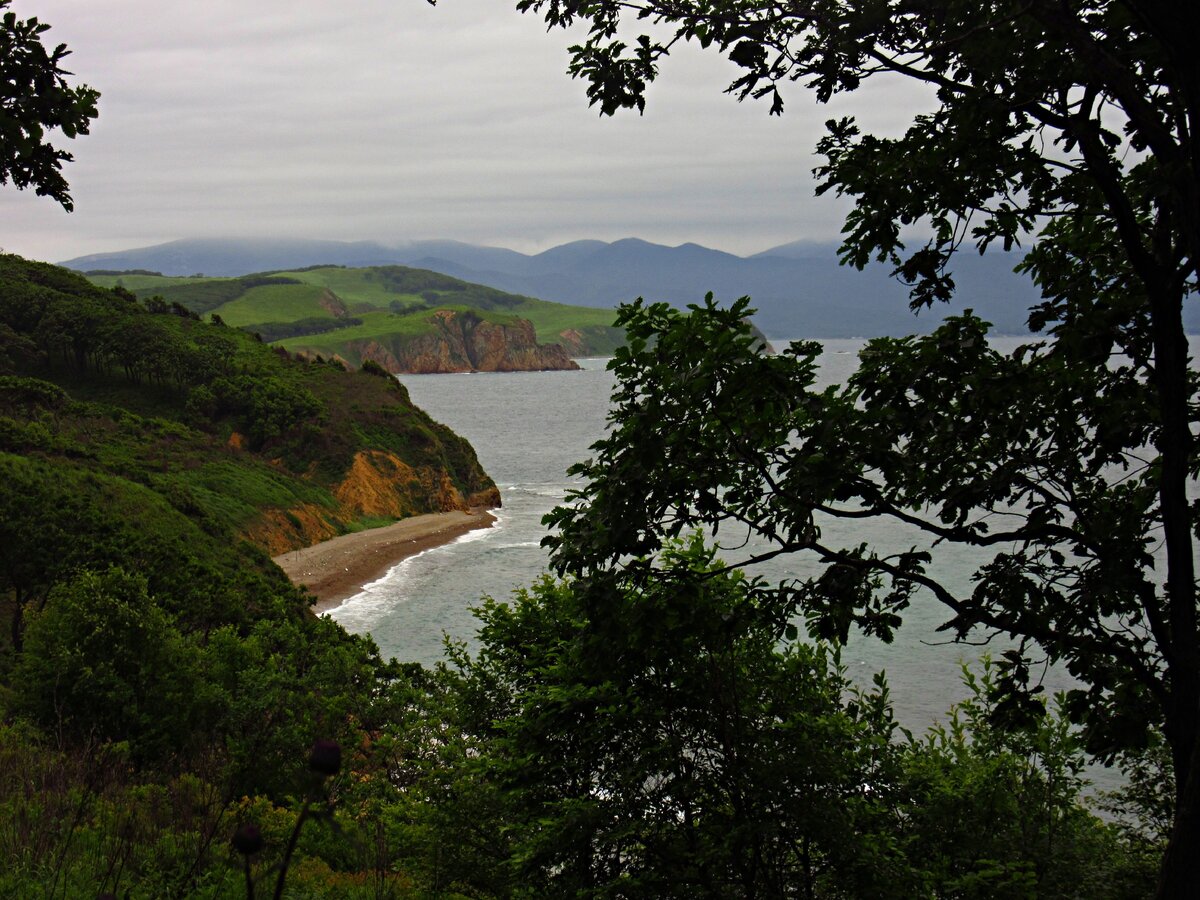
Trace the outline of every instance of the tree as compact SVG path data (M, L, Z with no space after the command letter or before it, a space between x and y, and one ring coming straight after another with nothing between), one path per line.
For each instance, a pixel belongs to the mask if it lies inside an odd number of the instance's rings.
M73 202L68 192L68 185L61 173L62 164L73 159L72 155L53 146L47 138L46 130L57 129L69 139L89 132L90 122L96 118L99 92L85 85L71 87L64 78L70 73L61 68L61 64L70 51L61 43L50 52L42 43L42 35L51 27L33 18L21 20L8 8L12 0L0 0L0 11L4 11L0 29L0 184L10 182L20 190L33 186L38 195L52 197L68 211L73 210Z
M906 867L887 834L895 819L891 807L900 758L885 688L853 693L829 648L791 641L780 647L778 631L754 611L755 598L740 574L722 573L713 553L695 540L665 548L661 577L644 585L621 577L583 582L542 581L507 604L487 601L480 611L482 652L475 658L457 655L465 679L460 693L475 700L477 729L493 733L478 755L486 781L498 783L511 802L506 825L522 885L540 896L715 897L912 896Z
M139 755L165 756L185 746L196 729L206 698L199 669L200 655L195 645L188 643L162 608L149 596L145 579L113 567L103 574L84 572L55 586L45 607L30 618L25 652L18 659L13 679L15 707L61 735L75 739L129 740Z
M59 582L66 579L96 541L95 535L109 530L85 493L86 487L75 476L65 476L42 462L0 453L0 474L5 488L0 493L0 591L11 595L10 627L11 647L18 652L22 650L26 608L38 609L43 606L50 591Z
M829 644L804 640L758 608L765 595L694 537L664 547L657 577L642 583L635 569L586 580L542 580L505 603L488 600L475 612L482 624L478 654L452 647L453 667L440 667L427 681L428 701L411 692L390 718L387 758L379 762L396 789L394 813L408 821L444 869L457 876L460 894L553 897L895 897L1028 898L1145 896L1154 874L1113 826L1105 825L1079 803L1084 754L1064 717L1037 700L1020 729L992 727L993 670L964 674L973 697L952 711L949 724L918 740L896 727L883 677L869 689L853 689Z
M654 548L660 535L688 524L742 523L784 551L812 550L828 565L822 578L781 595L812 613L816 627L844 636L852 620L885 636L918 586L948 606L956 635L984 627L1017 640L1003 676L1018 712L1032 644L1088 682L1070 706L1101 756L1147 740L1148 728L1162 727L1176 774L1175 818L1159 896L1185 896L1200 879L1200 653L1193 531L1197 516L1186 487L1195 476L1195 376L1189 370L1181 306L1196 289L1200 249L1200 64L1191 48L1193 10L1154 0L803 1L727 0L716 2L521 0L517 8L542 14L551 27L587 22L588 38L572 48L571 73L588 81L589 100L604 113L645 106L645 90L674 44L691 40L722 53L742 71L729 89L740 98L770 98L772 113L782 113L785 86L802 80L823 102L881 74L911 79L936 88L937 106L896 139L864 135L851 118L827 122L819 188L856 199L844 229L843 262L860 267L878 257L911 285L914 309L948 297L955 289L949 265L960 245L1036 241L1020 265L1042 288L1044 302L1030 311L1030 326L1054 339L1008 359L986 349L984 324L966 317L931 338L875 343L850 392L823 396L806 391L814 350L799 348L775 366L753 360L735 323L706 308L694 327L656 307L625 314L636 335L631 352L619 359L617 431L583 473L593 477L582 496L592 507L558 512L557 566L584 572ZM930 578L918 553L885 561L865 549L822 546L817 515L895 518L942 540L998 549L970 594L958 594ZM680 417L688 431L674 439L648 419L660 407ZM913 251L900 240L903 226L923 227L930 239ZM657 30L626 42L628 20L650 20ZM732 359L702 352L689 338L716 340ZM774 379L755 390L749 376Z

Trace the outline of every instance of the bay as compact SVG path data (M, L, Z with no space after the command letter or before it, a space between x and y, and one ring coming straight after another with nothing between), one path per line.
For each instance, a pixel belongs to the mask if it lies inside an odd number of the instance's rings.
M565 497L571 485L565 470L588 455L589 445L603 435L613 379L603 359L586 359L580 371L400 376L415 403L473 443L483 466L500 487L503 503L494 528L471 532L456 541L407 559L330 614L350 631L371 634L385 656L431 664L442 658L445 638L473 645L476 623L470 609L485 595L501 599L536 580L546 569L547 557L539 542L545 533L540 519ZM885 670L898 719L917 733L944 717L951 706L966 696L961 667L988 651L997 654L1006 646L996 642L986 646L954 643L936 629L949 615L929 594L918 594L893 644L853 634L841 656L852 679L865 686L877 671ZM824 523L824 539L838 547L864 542L889 552L930 544L926 536L891 523L842 521ZM855 369L862 340L823 340L818 385L842 383ZM939 546L931 572L957 590L968 589L971 573L982 558L978 550ZM808 560L785 557L754 569L769 581L805 576L815 571ZM1062 690L1074 684L1065 672L1049 670L1042 674L1047 691ZM996 349L1011 350L1020 338L995 338Z

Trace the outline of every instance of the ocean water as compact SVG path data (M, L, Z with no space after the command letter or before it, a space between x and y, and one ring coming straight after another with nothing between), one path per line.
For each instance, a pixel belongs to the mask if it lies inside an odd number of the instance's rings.
M444 637L472 644L476 623L470 611L484 594L499 599L534 581L547 566L541 518L565 497L570 485L565 469L587 456L589 445L603 435L613 380L604 359L581 360L582 371L401 376L415 403L473 443L483 466L500 486L503 503L496 527L471 532L452 543L409 558L329 614L351 631L371 634L385 655L430 664L442 658ZM960 667L987 650L997 655L1004 646L995 642L988 647L954 643L936 629L949 616L930 596L919 594L905 614L905 623L891 645L853 633L842 657L853 679L865 685L879 669L886 671L898 719L907 727L921 732L965 696ZM842 521L829 522L822 533L829 544L846 546L865 541L888 551L929 545L926 537L899 526ZM822 384L841 383L853 372L862 340L825 340L819 379ZM977 551L939 547L932 572L963 590L980 558ZM771 580L806 575L810 570L801 559L784 558L754 571ZM1065 673L1050 671L1044 675L1047 691L1060 690L1072 684ZM1018 340L1001 338L995 342L1000 349Z
M498 521L492 528L472 531L457 540L404 560L383 578L329 613L350 631L371 634L385 656L431 664L443 656L443 635L470 642L477 624L470 611L485 595L500 599L533 582L547 567L547 555L539 545L544 532L540 519L566 497L569 484L565 470L586 455L587 447L603 433L612 381L604 359L581 360L581 371L400 376L415 403L471 442L483 466L500 488L503 507L493 511Z

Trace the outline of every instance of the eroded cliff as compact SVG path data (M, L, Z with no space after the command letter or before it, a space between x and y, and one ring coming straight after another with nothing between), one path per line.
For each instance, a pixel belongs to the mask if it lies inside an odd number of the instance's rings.
M501 505L499 490L489 483L474 493L466 494L456 486L445 469L433 466L411 466L393 453L376 450L358 451L344 478L331 488L336 504L327 506L309 503L286 509L266 509L246 532L246 538L273 556L315 544L344 532L346 523L367 518L402 518L432 511L468 510L474 507L496 508Z
M430 317L431 331L417 336L397 336L352 342L349 348L363 360L372 360L393 373L424 374L482 371L508 372L513 371L572 370L580 368L560 344L538 344L533 323L524 319L514 318L509 321L490 321L470 311L437 310Z

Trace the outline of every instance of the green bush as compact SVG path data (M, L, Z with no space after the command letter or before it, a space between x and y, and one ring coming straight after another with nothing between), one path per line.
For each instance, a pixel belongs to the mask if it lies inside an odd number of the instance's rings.
M26 615L25 650L16 666L12 680L14 707L45 727L74 740L128 741L138 758L161 758L192 744L204 721L213 715L211 692L206 689L200 670L198 649L181 634L165 611L149 596L145 579L114 567L103 573L84 572L52 589L44 609Z

